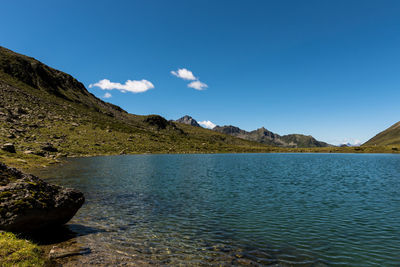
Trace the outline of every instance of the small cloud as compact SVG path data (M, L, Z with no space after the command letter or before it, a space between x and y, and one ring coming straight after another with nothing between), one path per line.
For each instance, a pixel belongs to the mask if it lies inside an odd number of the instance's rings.
M185 68L181 68L183 69L179 69L176 71L171 71L171 75L172 74L177 77L182 79L191 81L193 81L188 84L188 87L198 90L203 90L206 88L208 88L208 85L202 82L196 77L193 75L192 71L189 70Z
M104 98L111 98L112 96L110 93L106 92L103 97Z
M199 121L198 123L205 128L212 129L215 127L216 127L216 125L210 121Z
M197 80L197 78L193 75L192 71L189 70L185 68L181 68L183 69L179 69L176 71L171 71L171 74L179 78L186 80Z
M201 90L199 91L206 89L204 88L208 88L208 85L202 82L197 80L198 81L194 81L188 84L188 87L193 88L197 90Z
M89 88L95 87L99 87L103 90L113 90L115 89L125 93L125 92L140 93L145 92L155 87L154 86L150 81L144 80L127 80L124 84L112 82L108 79L104 79L94 84L89 84Z

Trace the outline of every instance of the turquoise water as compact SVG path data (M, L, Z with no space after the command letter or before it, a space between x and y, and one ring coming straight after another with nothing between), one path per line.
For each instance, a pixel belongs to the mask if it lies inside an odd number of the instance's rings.
M77 257L76 262L114 264L134 263L138 265L258 265L295 266L400 266L400 155L383 154L211 154L207 155L141 155L115 156L73 159L67 164L46 170L42 175L55 183L80 189L86 194L87 202L68 226L77 233L77 240L91 248L93 253Z

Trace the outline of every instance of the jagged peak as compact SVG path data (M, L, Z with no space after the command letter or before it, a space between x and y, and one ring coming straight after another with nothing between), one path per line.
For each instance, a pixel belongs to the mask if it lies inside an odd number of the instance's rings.
M175 121L177 122L185 124L190 125L197 127L201 127L195 119L188 115L186 115L177 120Z

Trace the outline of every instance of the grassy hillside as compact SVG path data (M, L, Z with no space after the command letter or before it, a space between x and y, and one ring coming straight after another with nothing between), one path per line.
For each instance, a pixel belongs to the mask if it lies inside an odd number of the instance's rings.
M400 145L400 122L397 122L397 123L393 125L384 131L378 134L365 143L363 146L377 146L396 145Z

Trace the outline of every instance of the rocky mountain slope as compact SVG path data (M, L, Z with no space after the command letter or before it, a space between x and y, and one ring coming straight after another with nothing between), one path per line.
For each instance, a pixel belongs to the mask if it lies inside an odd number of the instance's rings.
M234 126L217 126L212 130L219 132L227 134L247 140L253 141L273 146L293 148L301 148L324 147L332 146L331 145L317 140L311 136L308 136L300 134L293 134L285 135L281 136L268 130L263 127L256 130L250 132L246 131Z
M389 128L378 134L362 145L364 146L377 146L396 145L400 145L400 121L389 127Z
M71 76L67 74L49 67L33 58L19 54L0 46L0 148L0 158L9 159L12 155L13 147L18 155L22 155L30 159L39 157L54 158L65 156L99 155L133 153L181 153L214 152L255 152L268 151L269 147L253 142L247 141L198 127L169 121L158 115L141 116L129 114L117 106L104 102L87 91L84 85Z
M201 127L196 120L191 117L192 116L185 115L185 116L177 120L176 121L176 122L185 124L195 126L197 127Z

